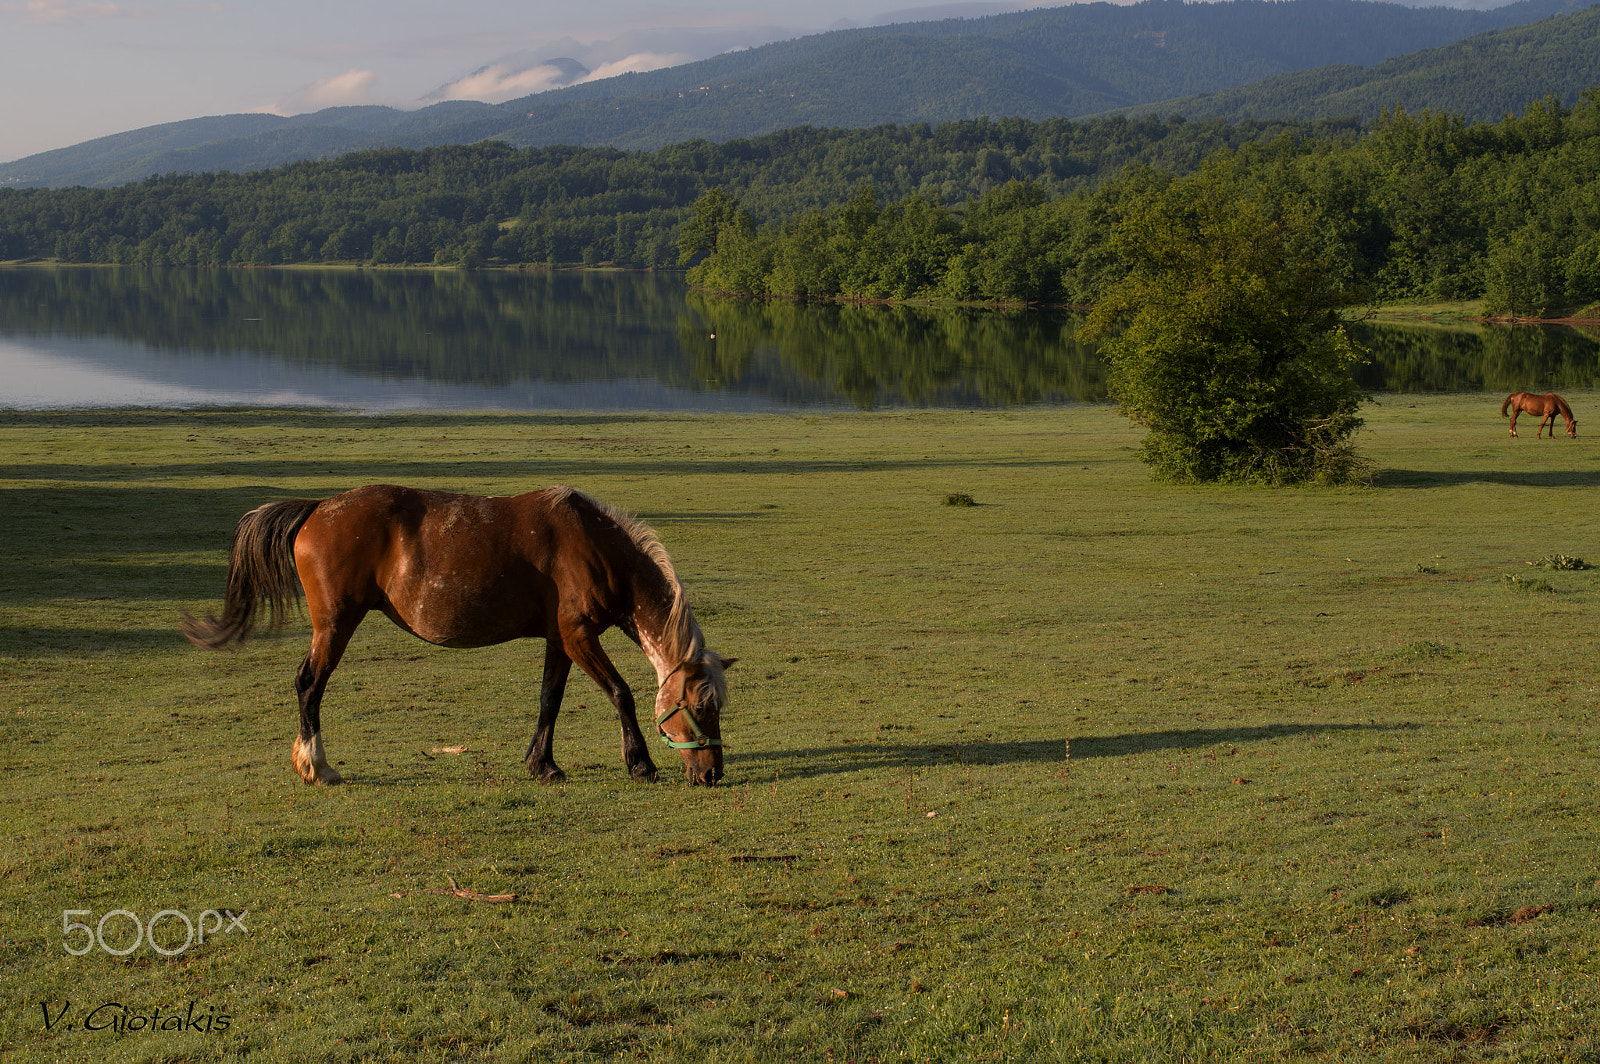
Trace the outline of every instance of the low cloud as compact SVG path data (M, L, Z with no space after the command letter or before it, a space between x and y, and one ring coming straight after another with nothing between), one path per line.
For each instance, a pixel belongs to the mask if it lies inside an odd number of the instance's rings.
M335 106L358 105L370 102L370 90L378 75L369 70L352 69L341 74L314 82L296 95L296 103L303 105L303 109L314 110Z
M471 100L492 103L497 103L573 83L567 71L552 65L541 65L519 70L497 62L444 86L428 98L442 100Z
M540 92L633 72L645 72L692 61L696 56L680 53L637 52L619 59L603 62L590 71L569 57L557 60L534 61L519 57L503 59L447 84L428 96L426 100L470 100L491 103L499 103Z
M681 65L729 52L802 35L804 30L766 25L720 23L627 29L611 38L581 41L568 37L544 40L537 48L500 56L471 73L451 81L418 101L425 104L445 100L474 100L496 104L532 94L636 72L640 73Z
M116 3L87 0L25 0L21 3L5 3L0 8L10 13L20 13L25 21L36 24L58 24L89 21L119 17L127 12Z
M131 6L111 0L3 0L0 4L0 13L20 17L26 23L37 25L60 25L91 22L109 19L126 19L149 20L179 18L199 13L215 14L224 10L223 4L204 0L195 3L157 6L143 5Z
M316 81L294 93L288 100L253 108L251 113L264 113L285 116L319 110L330 107L371 104L371 89L377 78L376 73L370 70L352 69L341 74Z
M644 72L687 63L692 60L692 56L684 54L667 54L648 52L640 52L625 57L621 59L599 65L584 81L589 81L618 76L625 73Z

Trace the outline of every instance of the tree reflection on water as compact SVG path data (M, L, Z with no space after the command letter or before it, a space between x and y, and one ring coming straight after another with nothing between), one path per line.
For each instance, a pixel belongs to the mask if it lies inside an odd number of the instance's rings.
M1352 336L1371 352L1371 359L1360 375L1362 385L1372 390L1404 393L1485 391L1498 394L1522 390L1538 392L1600 388L1600 340L1584 330L1561 326L1527 326L1485 325L1457 330L1366 324L1352 328Z
M1106 399L1104 370L1093 348L1076 340L1077 315L1064 311L805 303L720 297L688 289L679 274L575 272L176 269L27 267L0 269L0 339L26 344L30 336L114 341L180 375L243 354L297 370L337 370L379 399L403 379L502 390L530 383L595 385L598 404L619 409L659 393L621 387L644 380L682 395L712 395L777 407L993 407ZM1490 326L1453 331L1362 323L1351 332L1373 354L1360 383L1376 392L1545 390L1600 388L1600 341L1577 329ZM616 382L616 399L607 399L606 382Z
M1104 373L1094 349L1075 339L1077 317L1068 313L1000 311L990 309L863 305L723 298L691 292L677 332L680 346L703 378L736 382L773 359L808 380L826 385L858 407L894 406L1011 406L1030 403L1104 399Z

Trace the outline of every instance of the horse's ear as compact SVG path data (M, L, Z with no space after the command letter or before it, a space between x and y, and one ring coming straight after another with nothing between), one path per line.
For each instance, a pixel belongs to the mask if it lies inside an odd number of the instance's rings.
M725 670L735 664L738 659L734 658L720 658L719 656L720 667Z

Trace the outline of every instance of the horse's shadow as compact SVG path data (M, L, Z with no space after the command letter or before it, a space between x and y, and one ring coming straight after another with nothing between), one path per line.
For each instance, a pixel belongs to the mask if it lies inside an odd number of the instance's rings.
M1379 472L1374 479L1374 486L1381 488L1405 488L1410 489L1448 487L1482 483L1515 486L1550 488L1567 487L1600 487L1600 471L1461 471L1388 469Z
M888 768L915 768L948 765L996 765L1020 763L1058 763L1081 760L1242 744L1311 734L1411 730L1421 725L1406 723L1390 725L1372 724L1278 724L1250 727L1229 727L1170 730L1119 735L1067 737L1052 739L914 744L870 740L833 746L782 750L762 750L727 754L730 779L736 773L751 781L770 767L780 778L794 779Z

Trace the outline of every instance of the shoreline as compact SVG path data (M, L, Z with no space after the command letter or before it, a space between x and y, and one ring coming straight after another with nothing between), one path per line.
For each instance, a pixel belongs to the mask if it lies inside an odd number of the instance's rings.
M466 267L456 264L281 263L277 264L177 265L154 266L135 263L71 263L52 260L0 260L0 269L149 269L306 271L311 270L400 272L405 271L440 272L552 273L688 273L684 270L597 265L533 263ZM1548 316L1535 317L1481 314L1481 299L1429 304L1400 303L1380 305L1354 321L1447 328L1474 325L1600 327L1600 302ZM1088 312L1091 308L1084 305L853 297L813 298L763 293L728 292L690 284L691 290L722 298L750 300L810 301L843 305L907 306L928 309L984 308L1015 313L1027 310Z

